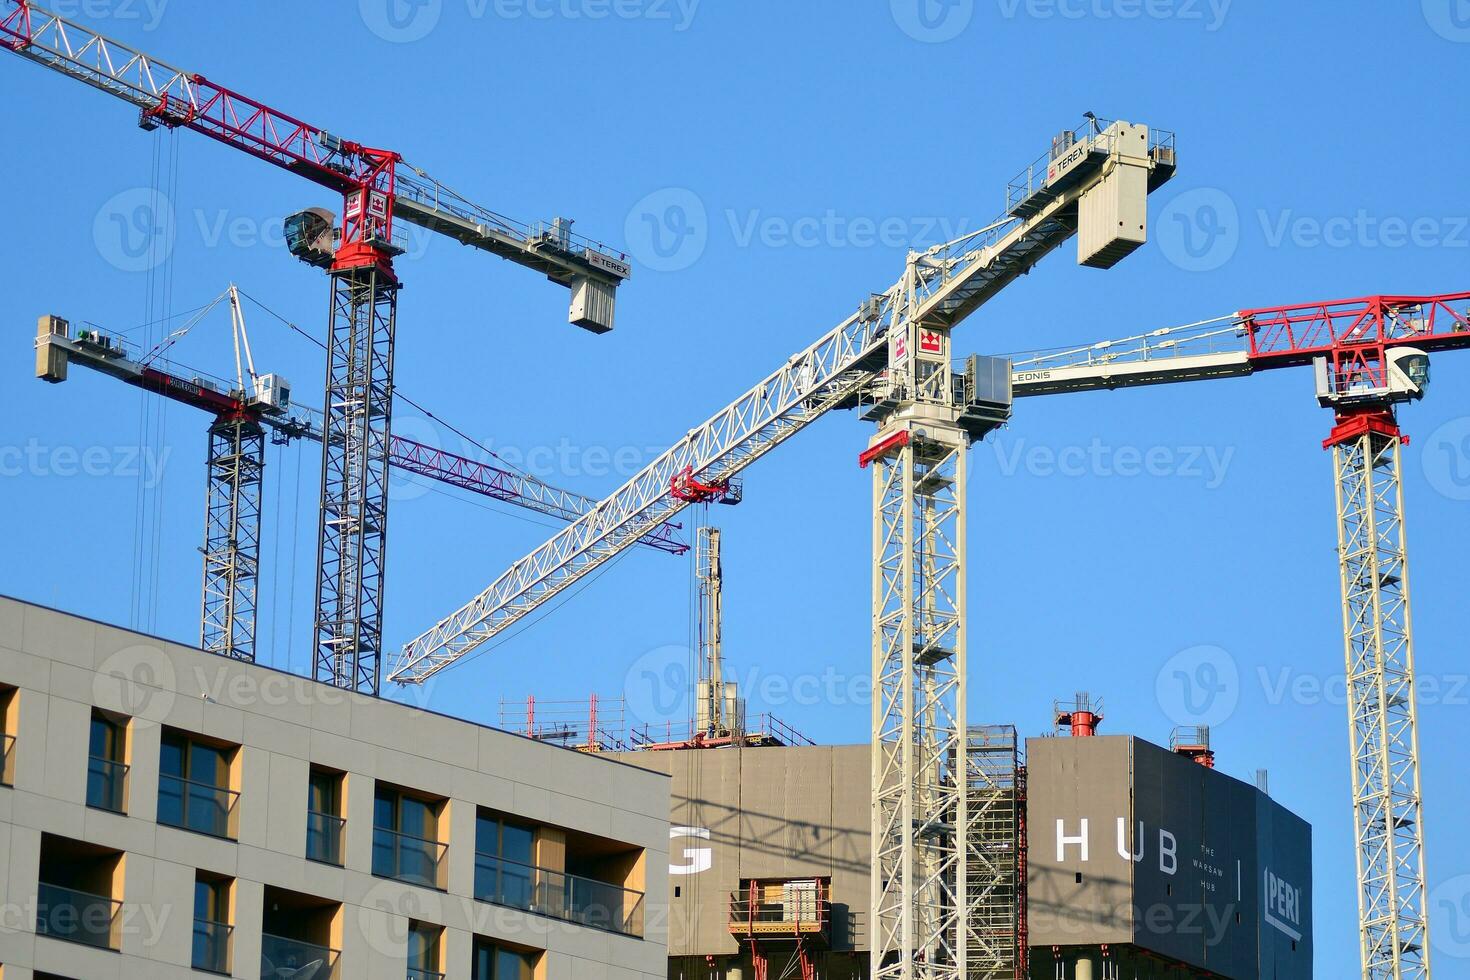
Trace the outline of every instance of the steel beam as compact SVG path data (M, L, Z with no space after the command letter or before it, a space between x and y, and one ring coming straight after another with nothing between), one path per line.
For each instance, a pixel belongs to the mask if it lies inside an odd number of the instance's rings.
M261 499L265 441L262 427L248 414L230 413L219 416L208 431L208 443L204 557L200 646L206 651L245 661L254 661L261 513Z
M315 676L320 682L375 695L379 688L394 339L398 283L382 265L370 264L332 271L331 310L323 433L323 456L315 627Z
M874 461L873 700L872 837L872 976L877 980L966 980L966 944L961 909L968 909L968 768L965 762L965 452L970 440L958 426L922 420L898 422L910 435Z
M1343 614L1363 980L1426 980L1430 975L1413 650L1401 470L1402 437L1387 410L1387 423L1359 427L1331 444L1334 465Z

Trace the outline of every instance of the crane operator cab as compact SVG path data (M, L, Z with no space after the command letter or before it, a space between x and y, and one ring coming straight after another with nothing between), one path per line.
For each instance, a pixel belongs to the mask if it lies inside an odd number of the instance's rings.
M337 245L339 234L335 226L334 214L325 208L309 208L287 216L284 221L285 241L290 254L309 265L324 269L330 267Z
M1327 356L1320 356L1312 359L1319 403L1325 408L1364 402L1404 403L1422 398L1429 382L1429 355L1421 349L1405 346L1388 348L1384 353L1384 377L1379 379L1371 368L1365 369L1356 361L1350 361L1346 367L1335 367Z

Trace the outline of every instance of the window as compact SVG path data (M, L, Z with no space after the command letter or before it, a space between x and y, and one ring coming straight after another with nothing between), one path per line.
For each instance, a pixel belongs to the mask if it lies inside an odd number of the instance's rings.
M411 922L407 940L408 965L407 980L444 980L444 973L440 971L441 961L441 951L442 927L420 922Z
M230 777L237 748L205 741L178 731L165 729L161 744L158 804L158 822L218 837L234 839L235 805L240 795L230 788Z
M444 879L446 845L438 840L439 817L445 801L422 798L395 788L379 785L375 793L373 853L373 874L442 890L446 883Z
M126 812L126 782L129 767L126 763L126 744L127 722L95 709L92 713L89 741L89 753L86 801L88 806L121 814Z
M194 925L192 963L193 969L228 975L230 971L231 942L233 927L230 923L231 879L200 871L196 875L194 902Z
M124 856L120 851L50 834L43 834L38 879L36 927L37 934L104 949L119 949L120 925Z
M538 954L514 950L481 938L477 937L474 944L472 980L532 980Z
M16 739L18 724L18 690L13 687L0 685L0 786L14 786L14 762Z
M643 893L631 886L643 885L643 850L605 838L566 831L556 827L532 827L513 822L491 811L482 810L477 813L474 897L481 901L524 910L592 927L635 936L643 935Z
M535 832L533 828L506 821L497 815L482 810L477 814L475 896L481 900L520 909L533 909L539 904L534 893L534 852Z
M267 885L263 895L261 957L259 977L309 977L313 980L336 980L339 950L332 948L332 936L341 932L341 906L336 902Z
M338 866L343 864L342 852L345 823L343 817L343 774L313 766L309 775L308 795L306 857L311 860Z

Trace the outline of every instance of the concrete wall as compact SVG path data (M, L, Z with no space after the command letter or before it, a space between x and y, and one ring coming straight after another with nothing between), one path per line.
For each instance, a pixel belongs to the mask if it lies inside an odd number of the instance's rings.
M1119 735L1088 738L1046 738L1028 740L1029 932L1031 947L1132 946L1236 980L1268 975L1282 980L1311 977L1310 827L1252 786L1138 738ZM1274 911L1269 905L1267 884L1274 878L1281 900Z
M728 900L742 878L828 877L832 878L833 949L866 951L869 897L869 748L865 745L842 746L741 748L627 754L620 757L672 776L671 847L669 940L671 957L736 954L738 945L728 932Z
M346 980L400 980L405 974L405 935L410 918L444 925L447 976L468 979L474 934L546 951L538 975L550 980L628 980L665 976L669 779L627 765L538 743L435 714L345 691L0 597L0 684L18 687L14 788L0 788L0 959L6 980L30 980L33 969L89 980L189 978L196 868L235 878L234 976L255 977L259 971L263 891L268 884L339 902L342 953L337 976ZM484 805L519 817L644 847L647 891L643 940L473 901L475 810ZM34 935L40 840L43 832L94 842L125 852L122 955ZM156 824L160 730L164 724L239 745L238 841L227 841ZM374 780L409 787L447 799L448 890L422 888L370 875ZM89 720L93 705L131 717L127 816L85 807ZM346 772L345 868L305 861L307 774L312 763Z

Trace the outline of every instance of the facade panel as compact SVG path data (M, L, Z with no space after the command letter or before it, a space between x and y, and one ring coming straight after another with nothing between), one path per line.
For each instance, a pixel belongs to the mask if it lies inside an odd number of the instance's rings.
M227 955L232 977L323 963L318 980L406 976L412 923L439 938L426 976L469 977L476 942L528 954L538 980L665 976L669 780L662 775L104 625L0 597L0 686L14 689L15 713L6 724L17 764L13 785L0 788L0 881L8 907L28 912L0 928L0 958L5 980L29 980L35 970L73 977L180 978ZM491 901L474 828L481 807L504 812L557 845L506 872L507 885ZM125 748L119 813L87 802L93 709L120 720ZM376 788L389 784L419 800L435 819L388 828L375 810ZM218 747L217 764L176 771L166 735ZM334 772L342 790L334 802L307 792L312 766ZM228 897L202 920L194 899L201 879ZM311 800L340 813L314 813L318 859L307 860ZM175 827L160 823L166 806Z

